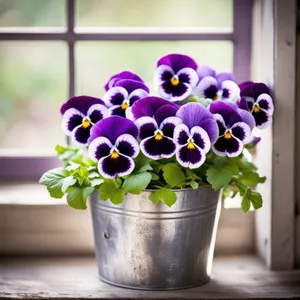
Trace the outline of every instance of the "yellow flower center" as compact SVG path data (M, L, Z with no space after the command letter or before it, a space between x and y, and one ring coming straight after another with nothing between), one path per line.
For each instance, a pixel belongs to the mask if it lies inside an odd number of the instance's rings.
M228 131L226 132L224 137L226 138L224 139L230 139L232 136L230 132Z
M215 101L218 100L218 95L217 95L211 100Z
M121 106L121 110L126 110L129 106L130 105L126 102L124 102Z
M113 150L111 154L111 158L113 159L117 159L119 156L118 152L115 150Z
M82 127L85 128L87 128L91 125L90 121L86 118L85 118L82 123Z
M173 77L173 79L172 77L170 81L173 86L176 86L180 83L178 78L177 77Z
M192 140L190 140L187 145L187 148L191 150L196 148L195 147L195 146Z
M253 112L257 113L258 111L259 113L260 109L258 105L256 103L253 108Z
M161 132L157 132L155 135L155 140L162 140L163 138L163 133Z

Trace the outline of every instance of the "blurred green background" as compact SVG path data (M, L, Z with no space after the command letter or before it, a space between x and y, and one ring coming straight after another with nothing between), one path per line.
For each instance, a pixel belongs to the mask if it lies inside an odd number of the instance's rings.
M51 150L58 143L64 143L65 139L60 129L60 120L59 109L61 104L68 99L68 50L67 43L62 41L0 41L0 149L8 155L12 149L18 149L20 154L44 153ZM151 88L153 94L155 94L152 82L157 60L165 54L175 52L191 55L200 64L208 64L220 71L233 71L233 45L231 41L155 41L151 42L141 41L80 41L75 44L76 95L82 94L102 97L104 93L103 85L111 75L125 69L138 73ZM225 32L232 31L233 17L233 0L76 0L76 30L82 32L86 31L101 32L116 30L150 30L146 27L155 27L158 32L162 30L200 32ZM39 31L43 30L62 31L66 29L66 0L0 0L0 31Z

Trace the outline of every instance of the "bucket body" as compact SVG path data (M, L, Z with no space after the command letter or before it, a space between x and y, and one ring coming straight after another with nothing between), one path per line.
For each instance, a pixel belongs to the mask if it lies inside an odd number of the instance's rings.
M145 191L138 195L127 194L123 203L117 207L108 201L104 202L100 201L98 193L92 194L91 205L94 231L95 247L100 279L111 284L128 288L154 290L180 289L199 285L206 282L210 277L217 227L221 205L218 192L213 191L209 185L195 190L190 189L176 190L177 201L171 208L160 202L155 205L149 199L151 191Z

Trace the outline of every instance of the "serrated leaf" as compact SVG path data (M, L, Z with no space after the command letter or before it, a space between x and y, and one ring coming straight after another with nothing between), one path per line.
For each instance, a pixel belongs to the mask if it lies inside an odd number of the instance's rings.
M245 184L251 186L255 187L256 185L260 183L264 183L266 181L266 177L260 177L257 173L252 171L249 171L244 173L239 177L239 181L240 181Z
M255 210L256 210L262 207L263 202L261 194L251 190L251 189L248 188L245 193L242 200L242 208L245 213L249 211L250 207L250 202Z
M142 166L137 170L134 171L134 173L140 173L148 171L152 171L153 169L149 163L147 164L146 164Z
M199 183L193 180L188 182L187 181L187 185L190 185L193 189L197 189L199 187Z
M160 179L160 177L156 174L152 172L150 172L152 179L151 180L155 181Z
M100 178L100 177L99 173L95 172L91 172L90 174L89 172L88 178L92 179L95 178Z
M154 192L150 195L150 200L155 204L156 204L160 201L164 202L167 206L171 207L176 201L176 195L173 191L169 189L163 188L164 189L160 189Z
M95 188L96 187L100 185L104 182L104 180L100 178L93 178L95 179L91 179L90 182L91 186Z
M76 163L70 162L70 165L65 168L66 171L73 171L78 169L82 166L81 165Z
M211 185L214 190L219 190L219 189L224 187L225 186L230 182L232 178L232 174L229 172L225 170L222 170L214 166L213 166L209 168L206 173L207 177L207 180Z
M138 173L143 172L150 170L152 170L152 168L149 163L151 162L151 159L147 157L141 152L140 152L138 156L134 159L135 162L135 166L134 173Z
M150 182L152 177L150 173L148 172L142 172L144 173L132 174L130 175L124 180L123 187L127 192L134 194L139 194L144 190L146 189Z
M241 206L241 207L244 212L245 213L246 213L250 210L251 204L250 200L249 199L249 198L244 196L242 199Z
M178 186L179 185L183 183L186 179L184 172L181 169L176 163L170 163L165 165L164 165L162 169L163 171L163 176L168 185L169 185L172 187Z
M66 177L68 177L68 176L64 170L64 168L60 167L61 168L57 168L50 170L43 174L39 181L39 183L46 186L49 193L51 197L56 198L62 198L64 194L62 190L62 186Z
M105 179L103 183L100 185L99 190L100 199L101 201L105 201L111 198L114 193L115 193L118 188L118 185L114 179Z
M110 201L115 205L117 205L123 202L124 200L125 194L125 190L123 188L119 188L119 190L118 188L110 198Z
M86 203L87 197L95 190L91 187L69 187L67 193L67 199L69 206L76 209L80 209L82 210L88 208L86 207Z
M61 189L64 194L68 188L69 187L74 185L77 181L73 176L69 176L65 178L64 177L63 183Z

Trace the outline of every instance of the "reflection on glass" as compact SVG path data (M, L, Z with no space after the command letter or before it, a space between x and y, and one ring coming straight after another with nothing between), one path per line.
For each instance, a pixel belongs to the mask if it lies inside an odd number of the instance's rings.
M64 142L64 137L60 128L60 116L59 111L60 105L68 98L67 83L68 76L67 73L67 48L65 44L61 42L0 42L0 49L1 64L0 69L0 148L45 149L53 149L56 144Z
M127 41L111 42L102 42L79 42L76 46L76 71L76 92L78 95L83 94L102 97L104 92L103 86L112 74L116 73L122 70L130 70L140 75L151 88L152 94L156 94L153 85L153 74L156 67L156 63L159 58L169 53L180 53L189 55L195 59L199 65L207 63L219 71L233 71L233 44L229 41L179 41L131 42Z
M0 27L60 27L65 26L66 22L66 1L62 0L0 0Z
M198 27L203 29L207 28L211 28L215 31L226 28L232 29L233 11L233 0L150 0L152 1L136 0L77 0L76 14L77 26L84 26L117 27L121 26L136 27L140 26L161 27Z

